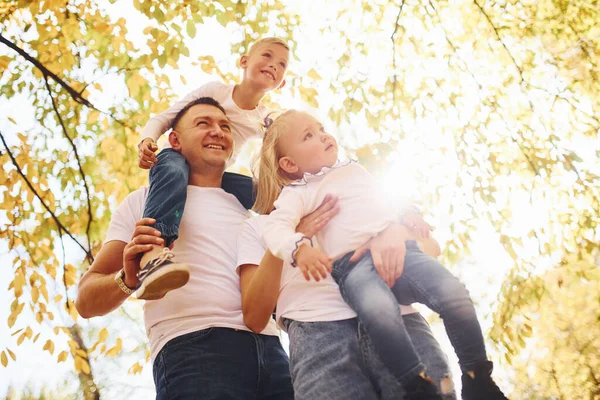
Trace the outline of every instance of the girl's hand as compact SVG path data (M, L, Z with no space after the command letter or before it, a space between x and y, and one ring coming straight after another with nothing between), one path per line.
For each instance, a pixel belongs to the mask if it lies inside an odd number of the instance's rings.
M158 150L158 148L155 142L152 138L146 138L138 145L139 153L139 159L138 163L139 167L145 169L149 169L158 161L154 153Z
M123 254L123 263L125 275L124 282L128 287L132 288L137 286L138 282L137 274L140 270L140 260L142 254L152 249L152 245L164 246L164 239L161 238L161 232L147 225L155 224L156 220L149 218L144 218L136 222L136 227L132 236L132 240L126 245Z
M356 262L368 251L370 251L376 271L391 289L397 280L402 274L404 265L404 259L406 252L406 246L405 241L414 238L405 226L395 223L390 226L355 251L354 255L350 258L350 262Z
M296 266L300 269L306 280L310 280L311 275L317 282L327 277L327 272L331 272L332 268L331 260L319 250L307 244L301 244L295 255Z
M305 237L311 238L319 232L339 211L338 198L334 196L327 195L319 207L311 213L303 217L296 228L296 232L301 232Z
M408 228L422 238L430 238L430 232L434 230L435 228L426 222L424 220L422 214L416 211L410 211L403 215L400 220L402 224Z

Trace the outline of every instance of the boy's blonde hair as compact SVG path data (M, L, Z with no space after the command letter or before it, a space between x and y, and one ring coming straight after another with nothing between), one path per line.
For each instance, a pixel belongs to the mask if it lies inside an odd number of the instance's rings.
M248 57L249 56L255 52L261 47L266 44L278 44L282 46L289 52L290 48L286 41L280 38L276 37L266 37L258 40L251 45L247 53Z
M283 113L276 118L267 129L264 135L263 142L258 158L255 160L253 169L254 175L258 177L256 201L252 209L260 214L269 214L274 208L274 203L278 197L282 190L284 185L288 184L295 179L279 168L279 161L282 156L278 144L279 140L289 129L285 121L290 117L300 112L292 109Z

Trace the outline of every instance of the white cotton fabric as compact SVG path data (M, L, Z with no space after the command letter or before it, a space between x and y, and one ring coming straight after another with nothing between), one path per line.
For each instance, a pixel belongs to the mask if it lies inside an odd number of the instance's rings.
M276 208L269 216L264 228L264 241L273 254L287 262L294 262L293 257L303 235L295 232L295 228L302 217L314 211L323 201L327 195L337 196L340 212L315 236L325 254L335 260L356 249L384 230L392 223L398 220L398 208L388 203L371 174L359 164L348 159L331 167L325 167L317 174L305 174L303 179L296 181L285 187L275 203Z
M151 355L153 360L164 345L173 338L192 332L212 327L222 327L250 331L243 322L239 276L236 272L236 239L239 228L249 214L233 195L227 193L220 188L207 188L189 185L187 189L186 209L180 225L179 237L174 246L173 251L175 256L173 261L187 263L190 269L190 281L184 286L170 292L161 300L145 301L144 308L144 321L150 343ZM133 192L119 205L112 218L105 242L116 240L129 243L135 228L135 224L142 216L148 188L144 187ZM277 336L278 332L275 322L271 320L262 334Z
M173 121L176 116L187 104L201 97L210 97L218 101L225 110L228 117L232 125L232 132L234 143L234 151L230 160L231 163L235 161L240 150L247 140L254 137L262 137L263 133L262 126L264 119L268 114L268 110L264 105L260 104L255 108L251 110L245 110L238 107L232 97L235 84L225 84L219 81L215 81L206 84L193 91L163 112L153 117L147 122L142 131L141 140L148 138L152 138L156 141L170 128ZM170 147L168 143L164 147Z
M326 279L317 282L313 280L307 281L298 268L292 267L290 263L284 263L280 285L279 296L276 309L276 315L279 326L283 329L282 318L286 318L303 322L337 321L356 317L355 313L343 299L338 286L329 274ZM267 247L262 237L269 216L256 216L246 221L241 227L238 236L238 268L243 265L259 265ZM418 312L413 306L400 305L401 315Z

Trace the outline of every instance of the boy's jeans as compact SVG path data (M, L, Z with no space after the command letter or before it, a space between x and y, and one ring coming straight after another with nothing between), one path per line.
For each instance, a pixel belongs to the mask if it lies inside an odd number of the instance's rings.
M178 236L179 227L186 201L189 176L189 167L184 157L177 151L170 148L165 148L157 154L158 163L151 168L149 176L150 187L144 210L143 217L155 218L156 222L153 227L161 232L165 243L165 247L169 246ZM225 172L222 179L222 188L227 192L234 195L246 209L250 209L254 203L254 196L251 178L243 175Z
M396 282L391 290L380 277L374 267L370 254L366 254L356 263L349 263L352 252L333 263L332 276L340 287L340 292L345 300L354 310L383 362L401 383L422 370L423 366L407 332L397 304L422 303L440 315L444 323L446 331L458 357L462 370L467 371L478 361L487 360L486 352L482 333L473 304L465 286L435 259L421 252L415 241L407 241L403 274Z
M402 398L403 390L397 381L383 365L373 347L372 340L367 336L356 318L347 320L318 322L302 322L284 319L284 323L288 331L290 343L290 366L295 395L295 400L345 400L352 399L369 400L374 399L397 400ZM405 326L421 359L427 368L428 374L438 386L443 379L451 379L446 357L433 335L428 324L419 313L403 315ZM444 399L451 400L456 399L455 392L444 393Z
M183 400L193 400L197 399L210 400L230 399L235 400L290 400L294 398L287 355L284 351L277 336L262 335L234 329L214 327L182 335L171 340L160 350L154 362L153 373L158 400L178 399Z

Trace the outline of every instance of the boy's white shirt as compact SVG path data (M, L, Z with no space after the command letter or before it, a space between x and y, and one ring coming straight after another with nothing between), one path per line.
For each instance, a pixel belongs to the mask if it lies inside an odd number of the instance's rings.
M356 317L355 313L343 299L338 286L329 274L326 279L317 282L312 279L307 281L298 268L294 268L288 263L284 263L280 284L279 295L276 310L278 325L283 329L282 319L285 318L303 322L339 321ZM267 247L262 237L268 217L261 215L249 219L241 226L237 243L238 258L237 265L239 274L239 267L246 264L259 265ZM400 310L403 315L418 312L413 306L400 305Z
M318 243L325 254L335 260L356 249L384 230L392 223L398 221L399 207L388 203L371 174L359 164L350 160L341 162L330 168L325 166L318 174L305 174L302 179L285 186L275 204L275 210L268 216L263 235L266 244L272 253L286 262L292 263L297 248L305 240L302 234L295 232L295 228L302 217L314 211L323 201L328 194L338 197L339 212L316 236Z
M186 285L170 292L162 299L144 302L144 321L150 344L151 356L153 360L165 344L173 338L192 332L213 327L221 327L249 331L243 320L239 277L236 272L236 237L239 229L249 215L248 211L239 203L235 197L219 188L206 188L188 185L186 209L180 225L179 237L174 246L174 261L188 264L190 271L190 280ZM144 205L148 192L148 187L143 187L131 193L115 210L104 243L116 240L127 243L131 240L136 221L142 218ZM275 321L271 321L261 334L278 335Z
M151 118L144 127L141 134L141 140L147 138L151 138L156 141L171 128L172 123L177 114L189 103L201 97L210 97L218 101L225 110L227 116L231 122L232 126L232 133L234 141L234 150L230 161L231 163L235 161L240 150L245 142L250 138L262 136L262 124L268 113L268 109L260 103L255 109L249 110L244 110L238 107L232 97L235 84L226 84L218 81L214 81L204 85L193 91L163 112ZM164 147L170 147L168 143Z

